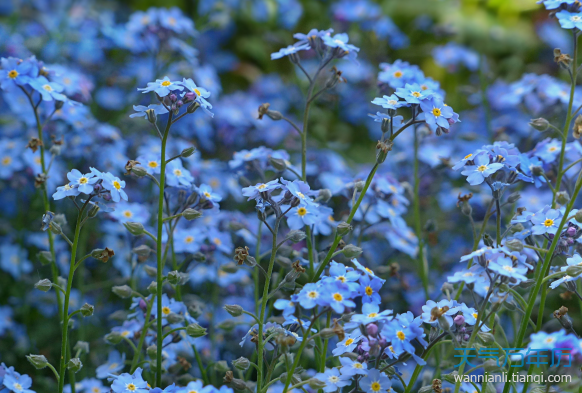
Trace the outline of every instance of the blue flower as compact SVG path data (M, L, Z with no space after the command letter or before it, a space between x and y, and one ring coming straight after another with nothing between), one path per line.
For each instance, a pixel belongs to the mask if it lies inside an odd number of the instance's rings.
M22 86L30 81L32 75L31 73L33 69L32 63L28 61L23 61L20 59L9 57L9 58L0 58L0 87L5 90L8 90L18 85Z
M183 91L184 87L181 82L172 81L166 76L162 79L158 79L154 82L148 82L147 87L145 88L139 88L136 90L144 92L142 93L154 92L161 97L164 97L168 95L173 91Z
M318 48L318 44L324 37L329 36L333 33L334 29L322 30L312 29L306 34L300 33L296 33L292 36L299 41L294 44L297 45L303 45L307 44L314 48Z
M114 381L111 387L114 393L148 393L149 389L147 382L142 378L142 369L138 367L133 374L124 373L118 376L114 376Z
M69 196L76 196L80 194L80 190L76 187L71 186L70 184L65 184L67 185L57 187L57 190L52 196L54 200L59 200Z
M482 183L485 179L493 174L503 167L503 164L499 163L490 163L490 157L486 154L479 154L474 159L474 165L467 165L461 173L467 176L467 180L470 185L478 185Z
M416 83L412 84L406 83L405 87L397 88L395 94L400 97L404 99L407 103L412 104L419 104L423 100L430 98L434 93L430 90L423 90L421 86Z
M362 378L359 383L362 390L367 393L374 393L385 392L391 390L391 381L385 374L380 371L376 369L370 369L367 375Z
M18 245L15 244L4 243L0 245L0 268L10 274L16 279L20 279L22 274L26 274L31 272L33 267L27 256L27 251Z
M582 13L578 12L574 13L564 10L559 11L555 14L559 21L562 28L569 29L575 28L582 29Z
M548 9L555 9L559 8L562 4L572 4L576 2L578 0L538 0L537 4L544 4L545 8Z
M536 235L540 235L548 233L555 234L560 224L560 219L562 214L559 210L551 209L548 205L545 208L531 216L531 222L534 224L532 228L532 234Z
M339 356L345 353L352 352L356 347L363 337L358 333L353 333L348 335L341 341L337 343L336 348L332 352L334 356Z
M128 197L123 188L125 187L126 183L110 173L103 173L103 180L102 184L105 189L110 191L111 199L115 202L119 202L121 198L127 201Z
M348 357L339 357L340 362L342 366L340 369L340 374L347 376L352 377L356 375L367 375L368 372L367 367L367 363L362 363L356 360L353 360Z
M296 296L296 299L292 299L295 303L299 303L302 308L307 309L311 309L317 306L322 304L323 296L322 290L319 284L313 283L307 283Z
M67 97L60 93L64 89L62 85L54 82L49 82L47 78L43 76L40 76L36 78L29 81L30 86L35 90L40 93L43 101L51 101L55 100L60 101L66 101Z
M133 105L133 109L137 112L135 113L134 113L129 116L130 118L141 117L147 118L147 114L146 111L149 110L153 110L156 115L160 115L163 114L168 113L168 110L161 104L152 104L148 106L147 107L142 105Z
M325 300L330 307L335 311L340 314L344 312L346 308L351 308L355 307L355 303L351 299L351 291L345 286L341 283L336 281L332 283L328 282L323 284L323 288L322 290L325 295Z
M207 90L201 87L197 86L195 82L191 79L184 78L181 83L189 92L183 96L187 98L196 102L200 104L200 106L209 116L214 117L213 113L208 110L212 109L212 105L205 99L210 97L211 93Z
M115 374L123 370L125 363L125 353L121 354L118 351L114 350L109 352L107 362L97 367L96 372L96 377L100 379L107 378L111 374Z
M403 101L400 101L398 97L394 94L390 95L392 96L387 96L385 95L381 98L377 97L372 101L370 102L376 105L382 106L383 108L395 110L399 108L407 105L407 103Z
M261 193L268 193L276 189L280 189L282 186L277 179L264 183L259 183L253 186L246 187L242 189L243 196L248 197L248 200L256 199L261 197Z
M311 49L310 45L308 44L300 44L298 43L294 45L289 45L289 46L285 48L281 48L278 52L275 52L271 54L271 60L274 60L279 59L286 56L293 55L303 50L307 50Z
M190 187L194 179L190 172L185 168L184 168L180 159L176 159L169 162L166 167L166 181L167 185L171 187L186 186Z
M94 173L84 174L77 170L78 169L74 169L68 173L67 177L71 183L68 185L78 188L79 191L85 194L91 194L93 191L93 185L100 179L96 177Z
M379 293L380 287L381 289L383 282L379 279L374 277L362 276L359 281L360 283L360 288L359 292L362 297L362 303L371 303L380 304L381 300Z
M157 154L151 153L146 155L140 156L137 159L145 169L148 173L152 175L160 173L161 163L161 157Z
M429 127L433 131L437 131L437 128L449 129L450 125L456 121L453 119L454 113L451 107L444 104L441 98L437 97L433 97L430 99L424 100L419 103L424 115L424 119Z
M6 387L8 392L21 393L35 393L33 390L29 389L32 385L32 379L27 375L22 375L16 372L10 372L5 375L2 383Z
M347 376L341 374L337 368L331 368L333 369L328 369L323 373L318 373L313 377L327 384L323 389L324 392L333 392L351 383L351 378Z
M293 229L298 230L304 227L305 225L310 226L315 224L318 218L316 214L316 207L305 204L300 204L300 205L292 209L287 218L287 222L290 228Z
M350 40L346 33L340 33L332 37L331 35L325 35L322 37L323 43L327 46L331 48L335 48L338 52L333 55L339 58L346 56L351 60L355 60L357 53L360 49L353 45L346 43Z
M524 274L527 274L528 268L524 266L515 265L512 259L508 257L499 257L494 260L489 261L487 268L498 274L502 276L509 277L517 281L517 284L528 279Z

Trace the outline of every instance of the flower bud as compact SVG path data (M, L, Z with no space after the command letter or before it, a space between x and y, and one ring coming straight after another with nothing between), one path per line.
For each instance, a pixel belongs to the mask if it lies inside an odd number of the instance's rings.
M578 115L575 120L573 127L573 137L576 139L580 139L580 137L582 134L582 115Z
M567 191L558 191L560 192L556 193L556 200L559 204L564 205L568 204L570 201L570 197Z
M461 326L465 324L465 317L462 315L456 315L454 319L454 323L459 326Z
M154 267L148 265L144 265L144 270L149 277L156 277L157 275L157 269Z
M112 257L116 254L114 251L106 247L105 249L94 249L91 253L91 257L92 257L101 261L105 263Z
M182 315L175 313L171 312L167 317L167 319L168 323L173 324L181 323L184 321L184 317Z
M153 124L156 123L157 119L157 116L154 109L148 109L146 110L145 111L147 120L151 123Z
M214 368L219 372L225 372L230 371L230 369L227 362L223 360L219 360L221 361L217 361L214 365Z
M137 176L138 177L143 177L147 175L147 171L144 167L137 165L132 167L131 173Z
M371 323L366 326L366 332L368 336L370 336L374 337L377 335L378 331L378 327L375 323Z
M325 382L320 380L316 378L310 378L307 383L309 387L315 390L323 389L323 388L327 386Z
M352 231L353 229L353 227L349 224L346 222L342 222L338 224L337 229L337 234L342 237L346 235Z
M91 207L88 212L88 217L90 218L94 218L98 213L100 209L100 206L96 203L94 204L92 204Z
M358 192L362 191L365 185L365 182L363 181L357 181L354 183L354 187Z
M128 222L124 223L125 228L134 236L138 236L143 234L145 230L143 225L141 223L133 222Z
M323 202L328 202L331 198L333 196L332 191L326 188L324 189L320 189L318 192L318 196L317 198Z
M182 215L186 220L190 221L198 218L202 216L202 213L196 210L191 208L187 208L182 213Z
M507 201L509 203L514 203L518 201L521 197L521 194L518 192L514 192L509 195Z
M195 147L190 147L183 149L180 155L182 158L186 158L192 156L196 150Z
M119 332L111 332L104 337L107 342L114 345L118 344L122 341L123 337Z
M362 249L359 247L355 246L351 244L347 244L342 250L342 252L346 258L351 259L355 258L362 254Z
M43 279L39 281L34 285L35 288L44 292L48 292L52 287L52 282L48 279Z
M544 171L542 167L540 166L534 166L530 168L531 171L534 176L542 176L544 173Z
M306 237L306 233L300 230L291 230L288 234L286 238L294 243L298 243L305 239Z
M177 286L178 285L183 285L189 280L190 276L186 273L184 273L176 271L169 272L167 277L169 282L173 285Z
M228 331L232 331L234 329L235 325L234 321L233 321L229 319L227 320L225 320L218 324L217 327L222 330Z
M550 125L548 121L544 118L538 118L536 119L531 119L529 123L530 126L538 131L542 132L547 130L548 129Z
M207 334L206 331L208 329L201 327L199 324L195 323L191 323L193 324L189 324L186 328L186 333L190 336L196 338L204 336Z
M187 113L191 114L193 113L201 106L199 102L195 101L194 100L187 108Z
M151 254L153 250L148 246L144 244L143 244L132 249L132 252L137 255L141 257L147 258Z
M566 270L566 274L571 277L576 277L582 274L582 266L575 265L573 266L569 266Z
M51 263L52 263L52 255L50 251L40 251L37 255L38 260L39 260L42 265L47 265Z
M450 293L454 290L454 286L450 283L446 282L442 284L441 291L444 294Z
M81 353L89 353L89 343L84 341L78 341L73 348L74 351L78 351Z
M70 359L67 365L67 369L72 371L75 373L76 373L82 369L83 365L80 359L78 358L73 358L71 359Z
M157 354L157 347L155 344L151 344L153 345L148 346L146 350L147 354L152 358L156 358Z
M447 319L444 315L442 315L438 317L438 322L441 327L444 331L448 331L450 329L450 325L448 320Z
M60 225L57 222L53 221L50 224L49 228L52 233L56 235L58 235L62 234L62 229Z
M245 371L249 368L250 365L250 362L247 358L243 357L239 357L239 358L231 362L236 369L240 370Z
M45 356L41 355L35 355L31 354L31 355L26 356L27 360L37 369L42 369L48 366L48 361Z
M148 285L147 290L152 294L156 294L157 292L157 282L155 281L153 281Z
M243 313L243 308L239 305L225 305L224 308L231 316L236 317L241 316Z
M330 328L325 328L320 331L320 335L322 339L330 339L336 336L336 333L334 329Z
M269 159L269 163L276 171L281 172L285 171L287 169L287 165L285 161L285 160L278 158L270 157Z
M85 303L81 308L80 310L81 314L85 317L92 316L94 312L94 306L87 303Z
M506 240L505 246L510 250L519 252L523 250L524 246L522 241L518 239L512 239L507 241Z
M126 285L122 285L124 286L113 286L112 288L112 292L118 296L122 298L128 298L132 296L133 292L133 290L128 286Z

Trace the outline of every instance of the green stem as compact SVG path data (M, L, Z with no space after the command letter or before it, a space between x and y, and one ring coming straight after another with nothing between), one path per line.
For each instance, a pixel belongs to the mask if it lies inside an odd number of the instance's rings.
M144 325L141 332L137 347L137 350L132 360L130 372L132 375L135 370L139 361L141 354L141 350L143 346L148 329L150 325L149 318L150 320L151 311L156 295L154 294L151 299L147 304Z
M165 178L166 160L166 145L172 121L172 112L170 111L167 124L162 138L161 153L159 189L158 203L157 234L157 245L156 249L157 261L157 343L156 370L156 385L161 387L162 361L163 340L162 331L163 326L162 309L163 270L164 261L163 258L164 251L162 246L163 228L163 218Z
M415 230L418 241L418 262L420 275L426 299L429 299L428 279L427 274L427 268L424 255L424 250L422 229L420 213L420 186L419 163L418 157L419 141L418 133L415 126L414 131L414 179L415 177L414 186L414 199L413 203L414 207L414 222Z

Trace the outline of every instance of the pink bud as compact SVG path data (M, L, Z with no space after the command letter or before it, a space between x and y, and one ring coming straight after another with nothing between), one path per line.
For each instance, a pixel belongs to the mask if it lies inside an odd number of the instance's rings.
M374 337L377 335L378 331L378 327L376 324L372 323L371 323L366 326L366 331L368 335Z
M566 234L571 237L575 236L577 231L576 230L574 227L570 227L566 230Z
M465 323L465 319L463 315L457 315L454 319L454 323L459 326L464 325Z

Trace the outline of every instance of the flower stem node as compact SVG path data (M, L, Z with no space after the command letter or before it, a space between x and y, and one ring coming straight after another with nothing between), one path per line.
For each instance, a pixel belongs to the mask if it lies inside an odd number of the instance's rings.
M48 361L45 356L41 355L31 355L33 354L26 356L27 360L37 369L43 369L49 365Z
M191 323L193 324L189 324L186 328L186 333L191 337L197 338L200 337L207 335L207 329L200 326L200 325L196 323Z
M48 279L43 279L39 281L34 285L35 288L44 292L48 292L52 287L52 282Z
M73 358L71 359L70 359L67 365L67 369L76 373L82 369L83 365L80 359L78 358Z
M128 222L124 223L125 228L134 236L138 236L142 235L145 231L144 227L141 223L133 222Z
M243 309L240 305L225 305L224 308L230 315L234 317L238 317L242 315L244 310Z

